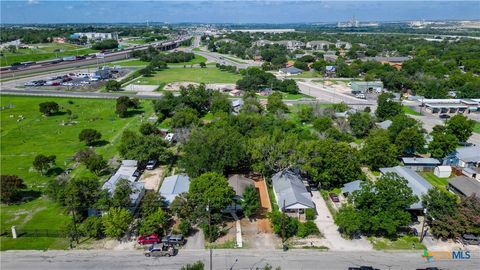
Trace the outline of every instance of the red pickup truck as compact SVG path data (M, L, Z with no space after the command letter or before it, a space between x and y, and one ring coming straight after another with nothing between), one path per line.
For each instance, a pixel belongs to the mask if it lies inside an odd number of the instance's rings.
M157 234L150 234L152 235L144 236L140 236L137 241L138 243L142 245L151 244L160 243L161 240Z

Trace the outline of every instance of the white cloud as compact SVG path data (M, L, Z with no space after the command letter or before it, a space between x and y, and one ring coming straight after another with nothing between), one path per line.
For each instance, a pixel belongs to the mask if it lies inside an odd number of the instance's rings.
M29 0L27 1L29 5L39 4L39 0Z

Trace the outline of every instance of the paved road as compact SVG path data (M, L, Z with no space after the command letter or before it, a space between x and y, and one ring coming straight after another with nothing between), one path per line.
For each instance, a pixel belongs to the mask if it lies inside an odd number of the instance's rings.
M245 63L241 63L230 60L223 55L219 53L203 51L191 51L194 53L204 57L209 61L219 63L219 64L235 66L239 69L243 69L254 66L261 66L262 62L257 62L250 60L240 60ZM231 56L226 56L229 57Z
M264 252L256 250L213 250L213 269L254 269L268 263L275 267L280 266L282 270L311 269L346 270L349 266L371 265L380 269L392 269L413 270L419 268L431 267L435 266L444 269L460 269L464 270L477 269L480 262L478 254L473 254L473 259L461 261L443 261L427 263L421 256L421 252L401 253L373 252L323 252L315 250L292 250L285 252L279 250ZM44 270L66 269L70 270L81 269L100 269L104 270L113 269L149 269L178 270L182 266L199 260L204 261L207 270L208 268L208 250L181 250L177 256L169 258L146 258L142 255L142 251L116 251L80 250L78 251L29 251L1 252L1 270L18 270L29 269Z

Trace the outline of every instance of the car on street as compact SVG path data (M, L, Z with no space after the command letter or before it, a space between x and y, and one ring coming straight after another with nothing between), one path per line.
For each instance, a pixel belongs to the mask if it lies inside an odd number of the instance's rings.
M341 201L339 199L337 195L338 194L333 193L329 193L329 196L333 202L337 203Z
M348 270L379 270L378 268L374 268L371 266L361 266L359 267L349 267Z
M146 167L147 170L153 170L155 167L157 163L157 161L152 159L153 160L148 160Z
M449 115L445 114L441 114L440 113L439 118L444 119L448 119L451 117Z
M166 256L166 257L175 256L177 250L173 247L168 245L160 244L152 244L144 253L144 255L147 257L151 257L151 256L155 257Z
M470 245L480 245L480 238L475 236L471 234L463 234L461 239L463 244Z
M142 245L151 244L153 244L160 243L160 239L161 240L157 234L150 234L152 235L144 236L143 235L138 238L137 242Z
M183 235L169 235L167 236L166 236L161 239L161 243L172 245L184 245L186 241L186 240Z

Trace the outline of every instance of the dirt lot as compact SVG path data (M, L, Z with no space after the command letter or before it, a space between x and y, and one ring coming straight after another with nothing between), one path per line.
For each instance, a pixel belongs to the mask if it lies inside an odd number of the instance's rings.
M281 239L271 232L270 224L268 219L259 219L250 221L249 219L245 218L241 220L242 234L244 246L250 249L255 249L270 250L275 249L281 246ZM264 232L263 230L259 230L259 228L264 228L265 224L268 226L268 232Z
M161 179L163 179L164 175L165 168L164 166L160 166L153 170L145 170L143 174L141 176L139 180L140 182L144 182L145 184L145 189L148 190L158 191L160 186Z

